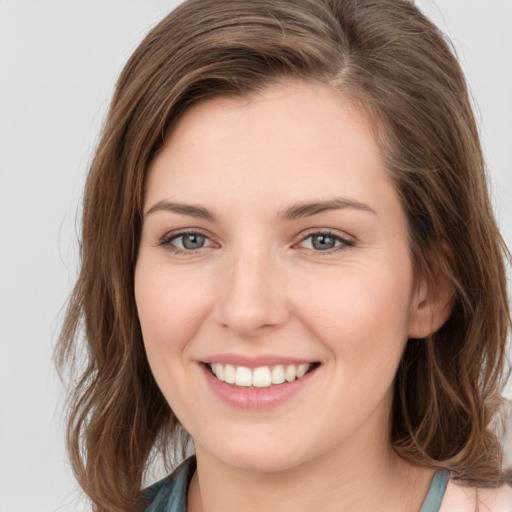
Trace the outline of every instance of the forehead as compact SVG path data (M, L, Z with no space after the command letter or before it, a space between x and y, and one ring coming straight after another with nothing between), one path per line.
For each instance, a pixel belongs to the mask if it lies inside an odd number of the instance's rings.
M223 135L242 135L235 123L246 120L249 115L253 123L244 125L246 138L253 136L253 143L262 142L268 143L285 141L287 136L315 137L320 130L341 129L341 124L336 125L336 121L346 124L349 119L351 123L350 132L355 130L369 139L375 139L376 127L381 124L361 100L352 98L333 87L321 82L306 82L289 79L283 79L266 86L263 90L242 95L220 95L197 101L188 108L168 133L165 145L175 144L181 139L187 136L193 127L195 137L201 135L201 143L216 138L218 142ZM233 133L229 134L225 123L232 123ZM339 137L336 142L343 143L343 138ZM275 134L279 134L279 140L275 139ZM290 123L294 125L291 131ZM340 135L346 135L341 130Z
M268 87L262 92L243 97L217 97L199 102L187 110L170 132L165 144L150 166L147 185L147 197L164 187L185 193L216 192L229 182L234 191L266 194L269 199L276 188L291 201L302 199L296 196L298 185L306 186L312 194L324 193L327 184L334 186L344 178L346 187L355 189L378 178L384 181L388 179L379 148L376 142L373 121L350 101L326 85L285 82ZM156 180L159 186L152 186Z

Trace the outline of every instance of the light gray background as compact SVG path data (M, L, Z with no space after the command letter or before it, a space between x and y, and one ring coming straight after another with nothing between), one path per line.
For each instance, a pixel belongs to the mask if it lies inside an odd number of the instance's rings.
M59 414L62 394L50 364L51 353L62 317L62 308L76 275L77 253L75 218L85 175L116 78L128 56L149 29L178 2L169 0L0 0L0 512L84 511L88 508L82 503L65 458L63 430ZM467 75L475 101L489 167L496 211L506 240L512 244L512 0L421 0L418 5L452 38Z

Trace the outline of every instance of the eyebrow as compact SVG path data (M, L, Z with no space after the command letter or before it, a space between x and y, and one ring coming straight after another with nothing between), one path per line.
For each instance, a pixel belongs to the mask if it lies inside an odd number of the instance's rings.
M328 199L330 200L298 203L277 216L281 219L287 221L295 220L315 215L325 211L336 210L351 208L372 213L377 215L376 211L367 204L354 200L343 198ZM190 204L161 200L153 205L146 213L146 215L159 211L166 211L174 213L193 217L209 221L215 221L215 215L206 208L199 206Z
M215 221L215 216L210 211L203 207L187 204L163 200L154 204L146 213L146 215L159 211L166 211L182 215L184 215L211 221Z
M321 201L297 203L280 215L283 220L294 220L318 214L327 211L351 208L372 213L377 216L376 211L367 204L354 200L343 198L335 198L329 200Z

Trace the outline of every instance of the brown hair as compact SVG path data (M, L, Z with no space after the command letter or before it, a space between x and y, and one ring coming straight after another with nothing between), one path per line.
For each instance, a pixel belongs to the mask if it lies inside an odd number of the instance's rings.
M445 467L466 483L493 484L500 479L501 446L489 426L500 403L504 374L506 337L510 327L504 260L507 252L496 225L488 196L482 152L462 70L440 31L406 0L190 0L181 4L149 33L126 64L120 77L87 180L84 198L80 274L72 295L56 353L58 368L71 367L79 370L69 402L68 447L76 477L98 511L124 511L132 509L152 453L163 452L177 439L179 424L156 385L146 359L134 301L133 278L140 236L145 174L152 159L165 140L166 133L192 103L219 94L239 95L257 91L282 78L321 82L337 89L386 127L380 138L383 154L408 218L411 254L417 277L429 282L434 274L443 274L456 289L452 313L444 327L424 340L409 340L396 379L392 421L392 445L406 459L434 467ZM85 343L86 358L82 365L75 360Z

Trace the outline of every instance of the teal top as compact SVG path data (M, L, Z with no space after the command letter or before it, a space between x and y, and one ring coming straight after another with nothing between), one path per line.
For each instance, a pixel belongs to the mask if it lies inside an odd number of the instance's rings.
M194 456L185 461L169 476L157 482L145 490L141 499L141 510L145 512L186 512L186 508L187 496L189 485L196 468L196 460ZM442 470L436 472L420 512L438 512L440 508L449 478L449 472Z
M449 479L449 473L445 470L436 471L430 487L422 506L419 512L438 512L440 508L446 489Z
M170 475L152 485L143 492L140 502L141 507L137 509L146 512L186 512L186 508L187 496L189 485L196 468L196 462L195 455L186 460Z

